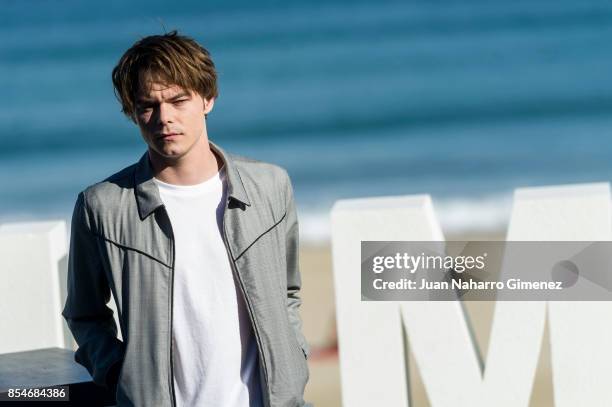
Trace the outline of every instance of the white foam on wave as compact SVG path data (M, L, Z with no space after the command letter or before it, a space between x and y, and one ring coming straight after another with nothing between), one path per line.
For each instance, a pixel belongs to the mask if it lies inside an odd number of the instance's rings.
M475 197L459 197L433 198L434 209L445 235L455 235L470 232L495 232L506 229L510 216L512 204L512 194L511 192ZM331 208L304 209L299 212L300 229L300 241L307 244L321 244L328 243L331 238L330 213Z
M506 228L509 220L512 207L512 193L485 196L478 198L450 198L437 200L433 200L434 207L440 223L445 234L456 234L468 232L473 232L498 231Z

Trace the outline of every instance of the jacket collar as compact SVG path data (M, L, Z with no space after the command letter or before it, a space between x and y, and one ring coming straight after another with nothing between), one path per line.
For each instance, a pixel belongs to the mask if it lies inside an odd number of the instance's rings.
M154 177L147 150L143 155L137 164L135 172L135 192L140 219L143 220L159 207L163 205L158 188L153 179ZM238 170L229 155L219 147L210 141L209 142L211 149L221 157L225 165L227 184L228 197L236 200L248 206L252 205L251 204L241 178Z

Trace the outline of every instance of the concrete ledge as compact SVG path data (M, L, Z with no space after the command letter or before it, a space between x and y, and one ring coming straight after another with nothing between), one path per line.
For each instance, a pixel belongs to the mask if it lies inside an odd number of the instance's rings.
M72 350L57 348L48 348L36 350L4 354L0 354L0 396L6 396L10 388L38 388L56 386L69 386L70 402L43 401L39 402L25 401L0 402L0 406L8 405L12 406L19 405L28 406L33 405L50 406L113 406L115 402L115 395L106 388L94 384L89 374L85 368L74 361L74 354Z

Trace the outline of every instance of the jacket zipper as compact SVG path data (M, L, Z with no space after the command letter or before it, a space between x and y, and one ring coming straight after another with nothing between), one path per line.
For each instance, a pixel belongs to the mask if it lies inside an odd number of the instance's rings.
M246 303L251 323L254 333L259 352L264 374L265 386L265 390L262 395L264 406L270 406L269 393L270 392L269 385L269 381L266 361L258 329L255 323L254 315L250 301L246 293L243 282L236 268L228 242L225 218L225 214L229 208L226 206L223 218L224 245L225 245L229 259L230 265L236 279L238 280L242 295Z
M170 378L171 398L172 406L175 407L176 405L176 399L174 382L173 361L173 307L174 285L175 257L175 240L173 230L169 216L164 205L164 209L171 231L172 253L171 282L170 307L170 328L169 333L170 353Z

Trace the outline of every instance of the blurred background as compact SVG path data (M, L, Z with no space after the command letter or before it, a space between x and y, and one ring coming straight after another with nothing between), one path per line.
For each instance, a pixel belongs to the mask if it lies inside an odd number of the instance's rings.
M334 350L333 291L329 253L329 210L337 198L430 193L447 237L471 234L503 235L514 187L609 180L612 167L612 3L605 1L564 0L492 1L477 0L399 1L296 0L279 2L219 1L110 1L100 2L29 0L3 0L0 9L0 222L39 219L69 219L78 191L136 161L146 149L137 129L122 113L113 93L110 72L124 51L141 37L175 29L196 39L210 51L219 71L220 95L208 120L209 137L229 151L285 166L293 180L301 225L305 330L314 348L309 396L321 405L339 405L338 373Z
M611 2L574 0L350 2L346 1L221 2L107 1L99 3L76 1L3 1L0 13L0 123L0 154L0 219L68 217L78 191L136 160L145 149L137 128L122 115L113 94L110 73L122 53L140 37L173 29L192 36L210 50L220 72L220 96L209 119L209 136L230 151L286 166L294 182L305 240L325 239L329 233L326 220L333 200L354 196L431 193L444 228L454 230L503 226L514 186L607 180L612 168L612 144L608 140L612 122L612 12Z

